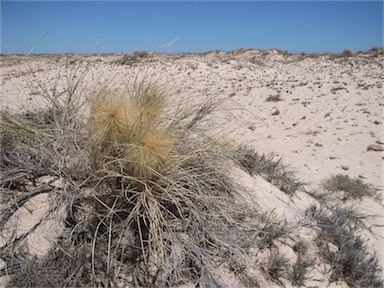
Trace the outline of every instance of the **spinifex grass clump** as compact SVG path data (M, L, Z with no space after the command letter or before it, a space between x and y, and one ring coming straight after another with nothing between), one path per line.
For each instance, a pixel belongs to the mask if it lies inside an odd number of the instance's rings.
M133 94L110 94L102 93L91 101L90 110L90 116L88 126L90 137L90 148L95 170L101 169L106 165L110 164L114 165L117 160L130 176L147 180L157 174L161 174L166 166L166 162L170 160L170 153L175 140L170 130L163 126L161 120L164 115L163 111L165 103L164 94L160 89L148 86L140 89Z
M175 109L167 103L166 92L153 85L143 83L122 91L103 90L83 103L80 99L86 99L80 84L68 90L67 97L50 95L50 89L43 89L41 95L46 104L41 111L28 111L23 114L5 113L0 126L4 135L1 153L1 166L4 171L1 183L2 195L8 195L9 200L1 211L0 230L17 211L29 200L40 193L48 193L49 209L38 224L16 239L10 237L6 245L0 248L0 254L8 266L0 272L12 275L10 286L50 286L75 287L88 285L158 287L171 287L190 282L202 287L221 286L223 281L218 271L232 271L250 286L258 284L254 276L248 276L247 265L249 258L247 252L255 243L257 226L251 219L255 212L248 207L232 174L234 163L230 153L214 139L202 133L205 117L216 109L218 103L208 100L201 105ZM27 247L26 240L37 227L52 217L57 219L62 230L45 257L37 258L19 253L14 247ZM85 120L83 107L89 111ZM23 269L13 269L15 263Z
M207 102L178 118L168 114L165 96L158 87L142 85L132 93L112 94L103 93L91 101L88 126L90 143L89 147L94 169L94 193L96 220L94 246L105 245L109 252L106 261L112 265L112 260L116 258L121 259L134 273L130 281L140 286L172 286L190 281L206 285L219 285L220 281L213 273L218 264L230 260L233 265L238 265L246 259L244 252L251 246L255 236L253 225L247 222L248 213L252 213L246 207L231 175L230 166L232 162L230 154L217 142L194 129L203 118L212 111L217 103L212 102L212 107L207 107ZM111 239L105 243L105 238Z

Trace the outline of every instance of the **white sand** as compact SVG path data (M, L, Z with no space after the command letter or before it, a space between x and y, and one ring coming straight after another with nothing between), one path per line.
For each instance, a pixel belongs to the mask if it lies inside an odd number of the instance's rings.
M309 184L307 189L316 189L324 178L340 173L361 179L376 186L383 195L384 151L366 151L369 144L384 144L383 115L384 104L383 85L383 56L373 57L369 54L358 54L352 57L332 59L328 56L286 55L276 50L265 51L253 50L228 52L214 52L198 55L194 54L176 55L155 55L133 66L113 64L123 55L93 55L89 56L73 55L29 57L27 61L23 57L1 56L2 109L18 110L21 102L27 106L36 105L35 96L25 92L25 81L30 75L30 66L42 80L54 82L59 78L59 82L69 75L64 63L80 59L89 64L84 87L94 87L104 83L104 79L113 79L112 87L134 81L134 75L147 73L153 80L170 87L173 97L179 101L203 100L213 96L226 99L222 107L228 110L218 114L215 120L224 132L224 136L237 143L245 143L258 151L281 157L285 164L290 164L300 178ZM317 202L304 193L297 193L292 199L262 179L241 174L242 181L265 207L266 211L276 208L277 217L296 219L310 204ZM372 220L377 238L369 236L384 268L383 227L384 210L382 205L368 199L354 203L360 211L381 216ZM282 102L267 102L266 97L280 95Z

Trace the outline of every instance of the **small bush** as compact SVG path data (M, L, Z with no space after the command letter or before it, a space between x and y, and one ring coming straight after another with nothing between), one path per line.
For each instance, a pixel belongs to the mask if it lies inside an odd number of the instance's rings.
M126 64L130 64L138 62L140 59L147 58L151 55L149 52L145 51L135 51L131 54L128 54L123 56L123 58L118 62L122 65Z
M268 102L277 102L282 101L281 95L279 94L275 95L271 95L267 97L265 101Z
M344 57L352 57L353 56L353 52L351 51L352 50L346 49L342 52L341 56Z
M347 175L340 174L336 174L331 176L331 177L322 181L322 185L327 191L332 192L341 193L341 200L346 201L350 199L357 199L361 200L365 197L371 197L378 201L381 200L377 189L375 189L372 185L365 183L359 178L351 178Z

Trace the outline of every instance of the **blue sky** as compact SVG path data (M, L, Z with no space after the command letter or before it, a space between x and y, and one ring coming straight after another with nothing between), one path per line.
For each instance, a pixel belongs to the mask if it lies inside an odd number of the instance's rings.
M213 50L229 51L241 48L270 49L275 48L292 52L341 52L345 49L350 49L355 52L383 45L383 1L243 1L138 1L1 1L1 53L73 53L125 53L141 50L151 51L160 48L159 52L203 52ZM162 46L175 39L171 46Z

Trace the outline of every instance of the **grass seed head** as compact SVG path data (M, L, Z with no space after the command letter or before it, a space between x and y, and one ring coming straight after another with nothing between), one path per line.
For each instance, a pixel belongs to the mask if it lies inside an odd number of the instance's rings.
M149 179L155 174L164 173L164 170L169 162L173 140L172 136L164 129L156 128L158 129L152 128L133 138L131 142L126 145L125 152L125 160L130 163L132 175L142 179Z

